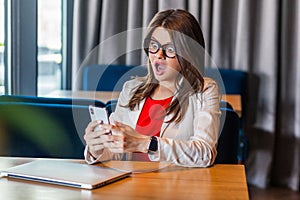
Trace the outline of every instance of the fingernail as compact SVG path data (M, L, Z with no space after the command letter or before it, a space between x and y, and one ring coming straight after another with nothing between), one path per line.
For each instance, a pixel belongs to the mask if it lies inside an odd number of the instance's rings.
M103 122L104 121L100 120L99 119L98 124L103 124Z

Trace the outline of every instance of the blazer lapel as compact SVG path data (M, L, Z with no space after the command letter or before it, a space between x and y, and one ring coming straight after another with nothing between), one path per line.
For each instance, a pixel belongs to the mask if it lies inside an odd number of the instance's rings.
M174 124L174 122L169 123L169 122L168 121L175 115L173 114L169 114L171 115L167 115L164 119L164 121L162 125L160 133L160 137L163 137L166 130L168 128L172 127ZM177 92L172 99L171 103L173 102L177 95ZM166 123L167 121L168 123Z
M136 128L137 122L140 115L140 114L145 102L145 99L141 101L139 105L137 105L135 109L132 111L130 111L129 116L132 122L135 126L134 128ZM140 107L137 107L138 106Z

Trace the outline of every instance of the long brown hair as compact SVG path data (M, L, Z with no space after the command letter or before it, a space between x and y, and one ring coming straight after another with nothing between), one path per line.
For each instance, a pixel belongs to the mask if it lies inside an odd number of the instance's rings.
M204 51L205 45L202 31L198 22L190 13L184 10L176 9L172 9L159 12L156 14L149 24L143 43L145 52L148 55L149 40L151 37L154 30L158 27L163 27L168 31L173 42L176 52L176 56L180 66L180 72L175 81L177 92L174 99L169 106L167 110L167 115L174 114L172 118L168 122L175 121L176 124L182 120L189 104L188 97L193 94L203 91L204 80L202 75L204 68ZM127 105L132 111L143 99L150 96L158 85L158 82L154 76L149 58L148 58L147 63L148 73L146 77L141 78L143 84L139 85L135 93Z

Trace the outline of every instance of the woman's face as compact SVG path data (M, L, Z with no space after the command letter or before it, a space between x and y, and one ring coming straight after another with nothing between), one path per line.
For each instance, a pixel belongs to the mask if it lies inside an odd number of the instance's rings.
M160 84L170 85L174 86L175 80L177 76L180 71L180 66L176 56L174 46L172 42L169 34L167 30L161 27L157 27L153 32L149 46L149 57L154 75Z

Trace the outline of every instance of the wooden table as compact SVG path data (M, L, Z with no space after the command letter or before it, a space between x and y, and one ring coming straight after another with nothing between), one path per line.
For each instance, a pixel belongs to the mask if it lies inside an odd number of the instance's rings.
M95 99L99 100L105 103L109 100L113 99L117 99L119 96L120 92L114 91L115 92L95 91L81 91L61 90L57 90L55 91L50 93L46 95L43 96L46 97L67 98L78 98ZM237 94L225 94L227 95L222 95L222 100L226 101L231 104L234 110L241 118L242 114L241 96Z
M136 170L147 166L148 172L142 173L133 173L131 177L127 178L94 190L87 190L34 182L3 178L0 179L0 199L10 200L21 199L114 199L128 199L132 200L139 199L195 199L200 199L204 200L209 199L224 199L228 200L233 199L249 199L247 184L246 183L245 170L243 165L222 165L218 164L208 168L185 168L172 165L168 165L164 168L158 170L154 170L159 163L152 162L112 161L106 163L106 166L118 167L122 166L128 169ZM35 160L30 158L22 158L0 157L0 170ZM62 161L79 162L83 163L85 161L79 160L64 160ZM152 169L155 171L148 170Z
M43 95L43 97L47 97L64 98L79 98L88 99L96 99L101 101L105 103L110 100L114 99L118 99L120 92L116 91L110 92L90 91L80 91L62 90L57 90L45 95Z
M222 95L222 100L226 101L226 102L230 103L231 106L232 104L233 109L238 115L240 118L242 115L242 105L241 96L237 94L225 94L227 95Z

